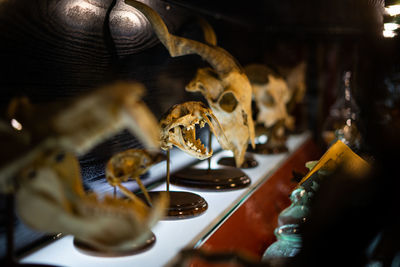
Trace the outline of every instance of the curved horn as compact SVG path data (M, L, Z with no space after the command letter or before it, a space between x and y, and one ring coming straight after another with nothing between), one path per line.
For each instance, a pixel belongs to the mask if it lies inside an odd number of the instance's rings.
M230 73L233 69L240 70L241 69L232 56L225 50L219 47L206 44L193 40L177 36L170 34L167 27L159 14L150 7L140 2L133 0L125 0L126 3L140 11L148 19L154 30L157 36L163 44L168 50L171 56L174 57L192 54L196 54L200 56L212 66L219 75L224 75Z
M197 17L197 22L201 28L203 32L205 42L210 45L213 46L217 46L217 39L216 34L214 30L210 24L206 20L201 17Z

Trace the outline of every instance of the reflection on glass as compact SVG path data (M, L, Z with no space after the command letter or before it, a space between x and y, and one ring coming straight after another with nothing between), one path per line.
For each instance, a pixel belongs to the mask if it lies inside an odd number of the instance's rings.
M328 145L337 140L340 140L354 150L355 149L359 148L360 142L360 135L355 122L358 115L358 108L352 96L350 84L351 78L351 72L347 70L344 74L339 93L337 99L330 109L329 114L323 126L322 136L324 141Z

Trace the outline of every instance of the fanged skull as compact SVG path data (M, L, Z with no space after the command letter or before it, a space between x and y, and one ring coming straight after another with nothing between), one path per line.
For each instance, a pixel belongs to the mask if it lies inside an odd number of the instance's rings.
M228 143L220 145L227 150L232 150L235 156L236 165L240 167L244 160L244 156L250 139L253 146L255 136L251 108L252 92L250 83L246 75L233 56L223 49L215 45L215 38L206 37L207 44L170 34L167 27L160 16L152 9L148 6L140 2L133 0L125 0L126 3L136 8L144 14L151 24L156 34L160 40L168 50L171 56L174 57L191 54L197 54L209 63L213 69L200 69L195 79L187 86L186 90L191 91L199 91L204 94L211 108L220 122L226 136Z
M189 154L200 159L204 159L209 157L213 154L212 150L208 151L198 138L196 139L195 125L199 125L202 129L207 123L212 132L219 138L219 142L226 143L226 139L222 129L217 119L214 115L212 111L201 102L191 101L175 105L169 109L160 121L161 135L161 148L167 150L175 146Z
M106 196L100 201L95 194L86 195L83 188L80 173L79 163L74 155L84 153L100 142L123 128L131 129L146 146L158 146L158 123L140 98L144 88L139 85L117 84L97 91L77 100L73 104L53 115L54 111L42 118L34 113L32 124L22 121L22 134L18 135L11 127L0 123L0 134L7 135L7 139L1 138L2 146L9 158L0 160L0 191L6 193L14 193L16 197L16 209L21 219L34 229L48 233L57 233L72 234L82 241L98 249L108 251L124 251L144 242L151 233L150 228L163 214L168 203L168 196L162 196L150 208L140 201L131 202ZM21 136L27 136L33 138L18 138Z
M78 98L67 106L59 105L55 108L44 107L42 112L39 107L28 107L25 101L17 101L18 105L9 110L10 119L18 120L22 127L18 132L9 125L0 128L0 134L4 133L7 137L2 138L2 147L9 156L0 159L0 192L9 192L13 190L13 178L18 171L34 159L41 151L51 148L61 148L82 155L107 138L124 129L128 129L148 148L159 148L159 129L157 120L149 109L141 99L145 89L143 85L136 83L119 82L100 89Z
M20 173L17 180L19 188L16 192L16 208L19 215L26 224L34 229L48 233L61 233L74 235L79 240L97 249L105 251L126 251L139 244L143 244L151 234L151 227L161 218L168 203L167 196L161 196L160 200L154 201L151 209L139 200L134 202L107 196L100 200L95 194L87 195L84 191L81 180L79 164L76 158L70 153L54 150L52 151L45 151Z
M258 111L257 118L257 123L261 123L267 128L274 126L277 122L282 122L285 127L292 130L294 126L294 118L287 113L287 104L290 100L292 95L284 79L266 66L258 64L252 64L245 67L246 72L252 85L254 97Z

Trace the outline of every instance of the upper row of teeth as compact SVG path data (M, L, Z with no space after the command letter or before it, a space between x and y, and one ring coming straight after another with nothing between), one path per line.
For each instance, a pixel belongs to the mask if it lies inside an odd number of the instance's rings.
M202 120L199 122L197 121L193 124L187 127L186 130L196 129L195 128L195 124L199 124L201 129L202 128L205 126L206 122L207 121Z

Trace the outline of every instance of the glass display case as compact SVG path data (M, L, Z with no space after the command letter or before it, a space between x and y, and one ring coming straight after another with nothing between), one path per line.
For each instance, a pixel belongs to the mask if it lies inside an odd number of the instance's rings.
M320 139L345 69L351 74L351 86L346 87L361 112L354 122L362 138L356 142L360 153L372 154L371 158L389 169L396 165L386 152L394 153L396 146L397 123L398 111L398 59L392 51L397 51L396 26L389 37L382 35L383 25L395 8L385 11L383 0L320 1L252 1L242 2L224 1L132 0L2 0L0 4L0 56L3 67L0 79L0 140L4 152L0 154L0 174L5 173L0 180L0 243L7 244L7 221L13 226L14 254L23 264L31 262L64 266L163 266L173 264L182 249L200 248L207 252L230 251L244 251L258 261L267 247L275 241L274 231L279 213L290 204L289 196L305 170L305 161L316 160L327 145ZM148 146L145 141L160 130L153 123L149 134L134 132L150 121L133 113L141 107L159 122L163 115L176 105L188 101L198 101L211 108L225 130L227 142L221 141L221 135L214 136L211 143L214 155L209 162L200 159L210 136L207 127L202 129L179 126L182 141L197 159L175 148L168 153L172 173L191 168L230 168L217 164L220 159L227 158L248 178L243 186L232 186L219 191L172 184L170 190L194 192L204 198L209 207L203 214L182 220L160 220L152 229L155 241L147 250L123 257L100 257L88 255L75 247L73 236L34 230L25 224L18 213L8 216L5 185L19 189L17 170L7 172L9 166L29 160L30 151L46 152L40 145L49 139L64 148L73 146L60 137L65 131L86 149L73 151L80 168L77 177L82 177L82 194L124 196L107 183L105 169L107 161L114 155L128 149L142 149ZM135 83L138 89L134 97L114 97L118 90L102 98L119 104L109 107L106 101L90 101L81 105L80 113L65 123L56 114L78 99L117 82ZM148 191L165 190L166 161L160 161L139 177ZM98 111L96 123L110 116L109 127L88 121L86 134L95 136L88 144L81 140L78 129L72 129L93 110ZM266 143L276 139L283 150L268 149L265 155L254 153L253 145ZM134 195L143 190L132 180L124 183L124 187ZM239 168L247 153L255 158L253 168ZM261 79L258 72L249 74L249 66L255 65L266 70ZM384 188L397 188L390 182L376 183ZM7 246L1 245L0 258L6 256ZM14 139L12 143L6 138L10 133ZM34 173L28 173L26 177L35 177ZM63 155L54 158L63 161Z

